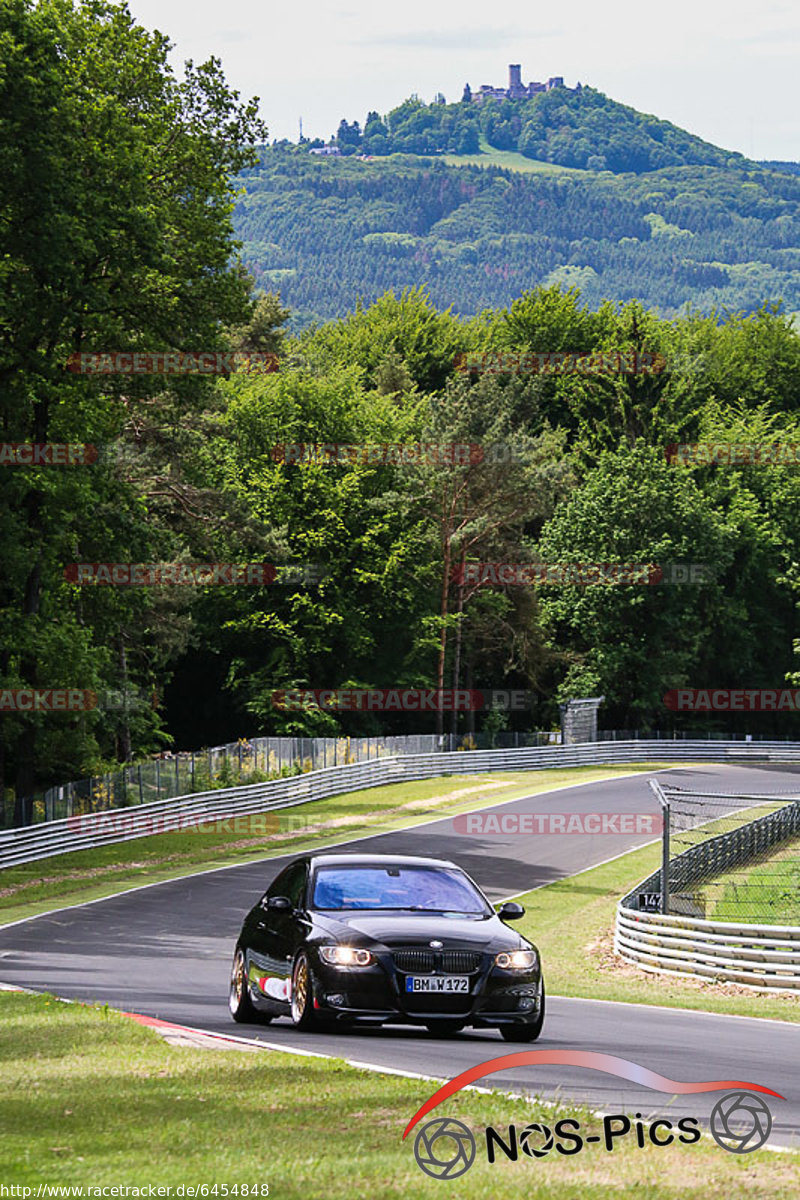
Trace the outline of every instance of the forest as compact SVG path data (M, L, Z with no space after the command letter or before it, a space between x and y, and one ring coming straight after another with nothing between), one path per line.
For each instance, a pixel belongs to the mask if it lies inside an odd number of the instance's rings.
M552 729L564 698L603 695L605 728L795 731L794 712L705 714L676 711L664 699L677 688L796 686L800 543L800 474L789 456L674 459L665 449L678 443L799 444L800 346L788 285L784 305L770 301L775 277L795 278L797 178L771 170L694 164L593 181L421 163L318 163L288 148L270 148L256 105L228 89L216 59L174 78L164 37L142 30L123 8L9 0L8 68L0 80L0 140L7 149L0 200L7 237L0 305L3 573L0 582L0 795L6 800L166 749L190 749L255 734L401 733L470 728ZM457 714L280 709L276 690L393 688L518 689L533 697L527 711ZM609 574L547 582L536 569L521 584L472 564L655 564L647 586ZM758 252L748 305L669 313L719 286L709 260L724 249L722 273ZM286 446L407 447L483 447L477 454L290 454ZM107 697L84 710L14 705L25 689ZM91 354L124 356L132 372L81 373L70 367ZM536 282L529 255L588 273ZM136 372L141 361L190 358L196 366L182 374ZM650 303L632 294L635 264L647 263ZM198 364L236 356L243 369L204 373ZM562 364L560 370L525 369L532 357ZM563 368L585 358L605 365L593 371ZM262 254L271 268L253 266L255 238ZM487 355L503 369L472 368Z
M322 160L289 144L260 148L258 164L242 172L233 223L249 271L264 290L278 290L292 311L291 328L296 332L316 322L345 315L359 300L370 304L386 291L425 286L436 306L466 317L510 303L531 286L578 286L585 300L595 309L606 299L639 301L665 318L690 311L756 311L764 302L783 302L788 312L800 311L800 178L755 164L733 166L690 164L628 174L548 168L531 173L493 164L489 153L455 166L458 160L395 154L365 162L355 156Z

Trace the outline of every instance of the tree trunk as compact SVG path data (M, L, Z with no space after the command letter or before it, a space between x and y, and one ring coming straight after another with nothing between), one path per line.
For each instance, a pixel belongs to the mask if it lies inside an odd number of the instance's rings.
M459 618L455 634L455 646L452 679L452 685L454 693L458 690L460 682L460 672L464 599L464 582L465 552L462 551L460 565L457 595L459 600L457 610ZM451 725L451 733L455 736L458 731L458 713L454 703Z
M13 825L18 827L32 823L35 779L34 763L35 759L36 729L31 724L22 733L17 744L17 763Z
M129 762L132 757L132 751L129 715L127 659L125 646L124 633L121 632L118 641L118 656L123 702L119 738L120 757L123 762Z
M451 542L443 521L443 570L440 614L442 619L437 674L437 682L438 700L436 718L436 731L438 736L443 733L443 713L441 705L444 686L445 660L447 639L447 632L445 622L448 614L449 582L451 559Z
M475 733L475 710L471 706L467 713L467 732L469 736L474 737ZM473 683L473 674L472 663L468 662L466 668L466 686L471 692Z

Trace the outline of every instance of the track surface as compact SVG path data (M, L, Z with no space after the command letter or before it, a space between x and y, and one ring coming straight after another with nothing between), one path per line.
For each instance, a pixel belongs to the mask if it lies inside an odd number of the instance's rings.
M544 1034L531 1048L505 1043L495 1031L466 1031L445 1040L408 1026L334 1034L300 1034L283 1018L267 1026L234 1026L227 1013L228 972L233 946L244 915L291 855L173 881L0 928L0 977L5 982L148 1015L218 1033L245 1035L274 1046L331 1054L371 1064L445 1078L497 1056L525 1048L592 1050L615 1054L679 1081L739 1079L768 1086L786 1097L785 1102L767 1097L773 1116L772 1144L800 1146L800 1030L792 1024L566 998L549 998ZM452 859L472 874L493 900L534 888L596 864L653 838L649 835L474 836L456 833L450 818L341 845L342 850L420 854ZM662 1115L675 1121L683 1114L706 1119L722 1092L675 1098L596 1072L561 1066L522 1067L487 1077L484 1085L550 1097L559 1094L607 1111ZM566 812L658 812L646 772L631 778L583 785L491 807L499 813L541 811ZM718 791L779 792L800 790L800 766L713 766L652 773L677 785ZM436 1086L420 1083L420 1104Z

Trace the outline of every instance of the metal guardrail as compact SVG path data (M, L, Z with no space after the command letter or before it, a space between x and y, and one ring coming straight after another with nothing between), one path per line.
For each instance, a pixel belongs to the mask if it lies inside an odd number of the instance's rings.
M238 787L250 782L287 777L317 769L363 762L388 756L500 748L520 748L561 744L560 731L499 732L319 737L257 736L197 751L167 751L148 760L120 765L116 770L56 785L18 800L11 795L0 795L0 829L14 826L15 813L19 824L29 825L66 818L76 813L88 813L172 799L212 789Z
M273 811L348 792L401 781L418 780L448 774L526 770L651 761L668 762L800 761L800 744L774 743L631 741L627 743L589 743L566 746L464 751L386 757L366 762L326 768L293 777L203 793L26 826L0 833L0 869L70 852L185 828L213 819Z
M759 989L800 991L800 927L710 920L683 914L671 914L663 911L663 894L672 896L724 873L732 866L752 859L800 834L800 802L777 793L745 795L703 792L691 794L722 800L735 800L739 809L763 800L788 801L782 808L706 840L667 861L619 902L616 919L614 949L624 960L647 970L734 982ZM643 893L656 893L662 896L662 910L659 914L639 910L638 897ZM653 784L665 803L665 820L669 821L670 801L680 794L682 789Z
M617 911L614 949L621 957L645 970L732 982L760 990L794 991L800 993L800 930L796 927L715 922L684 916L637 912L620 904Z
M272 779L329 767L362 762L381 757L471 750L522 748L562 744L560 731L495 732L317 737L256 736L198 751L168 751L147 760L120 765L116 770L59 784L27 796L0 795L0 830L19 824L35 824L65 818L79 812L92 812L160 801L198 793L207 788L232 787L255 781L253 774ZM761 734L715 732L699 734L690 731L614 730L600 732L594 741L687 741L748 742L771 739Z

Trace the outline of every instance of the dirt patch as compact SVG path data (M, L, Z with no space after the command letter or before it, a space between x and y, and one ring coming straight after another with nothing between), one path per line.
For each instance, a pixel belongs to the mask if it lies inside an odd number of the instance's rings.
M691 992L703 994L712 994L716 996L747 997L751 998L757 994L757 989L740 985L735 983L701 979L690 976L660 976L656 973L645 971L627 962L617 955L614 950L614 927L608 927L595 939L586 945L586 953L598 970L606 975L623 980L638 980L652 984L658 978L668 980L678 988ZM785 993L786 999L800 1005L800 996Z

